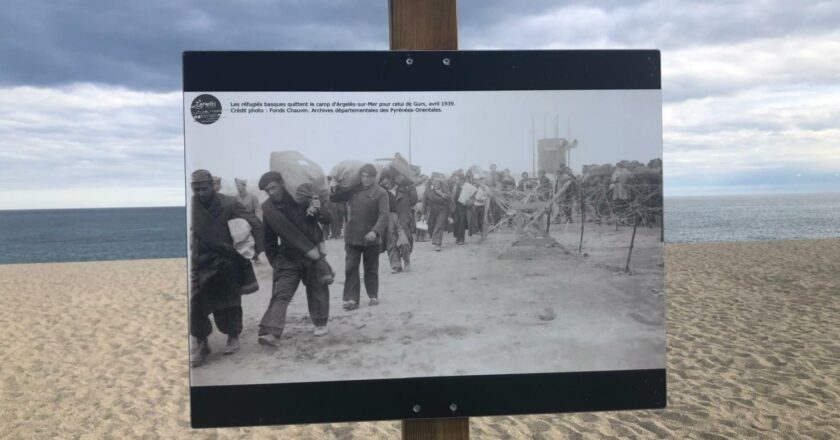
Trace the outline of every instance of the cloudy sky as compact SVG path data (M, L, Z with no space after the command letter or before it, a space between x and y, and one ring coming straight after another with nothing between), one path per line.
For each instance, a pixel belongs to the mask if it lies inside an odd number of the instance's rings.
M183 205L183 141L182 136L181 51L202 49L333 50L388 50L387 1L168 1L150 0L143 2L77 1L51 2L34 0L0 8L0 209ZM663 54L663 129L666 195L739 193L840 191L840 1L719 1L702 3L685 1L614 1L596 2L461 0L458 4L460 47L464 49L556 49L659 48Z

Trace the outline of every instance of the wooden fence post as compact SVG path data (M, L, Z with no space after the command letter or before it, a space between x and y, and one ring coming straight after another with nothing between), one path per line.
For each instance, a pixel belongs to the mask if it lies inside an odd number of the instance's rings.
M458 50L456 0L389 0L389 29L391 50ZM435 419L403 420L402 425L402 438L406 440L469 440L469 418L454 418L452 419Z

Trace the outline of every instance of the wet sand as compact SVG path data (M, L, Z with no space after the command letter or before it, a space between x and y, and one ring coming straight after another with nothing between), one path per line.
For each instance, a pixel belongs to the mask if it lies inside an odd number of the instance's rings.
M840 240L816 240L688 245L669 245L666 249L668 408L660 411L608 412L583 414L472 418L472 438L830 438L840 438L840 337ZM207 430L193 431L189 426L185 265L183 260L134 261L0 266L0 302L6 307L0 319L2 361L0 368L0 438L286 438L341 439L399 438L399 422L382 422Z

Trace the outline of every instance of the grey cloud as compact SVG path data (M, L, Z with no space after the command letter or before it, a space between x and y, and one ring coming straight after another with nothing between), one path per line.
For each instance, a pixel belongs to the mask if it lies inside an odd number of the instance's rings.
M755 39L796 35L817 35L823 32L835 30L840 19L840 4L828 2L802 2L795 5L783 0L765 1L758 4L751 1L716 1L708 2L674 1L537 2L491 0L487 1L472 0L459 3L462 34L468 45L494 46L504 48L526 48L534 45L573 49L589 46L600 47L604 44L621 47L636 47L669 49L709 44L734 44ZM522 25L535 22L528 19L555 13L546 28L530 29ZM576 11L589 10L589 17L602 17L590 22L576 22ZM564 37L560 41L552 38L559 35ZM565 33L563 28L575 31Z
M180 85L180 53L184 50L333 50L388 49L387 1L381 0L303 1L299 0L235 2L218 0L175 2L152 0L141 2L112 2L104 0L53 2L34 0L0 10L0 57L5 61L0 73L0 85L30 85L51 86L79 82L117 84L141 90L177 90ZM840 19L840 4L827 2L792 4L783 1L755 2L619 1L588 2L465 0L458 2L461 45L464 49L484 47L515 48L657 47L668 51L711 44L733 44L760 38L817 35L835 29ZM698 91L676 80L666 99L697 95ZM701 87L713 92L716 84L702 83Z
M183 159L180 97L178 93L158 94L140 93L116 88L78 87L61 89L40 89L26 88L0 89L0 176L0 186L6 190L20 190L54 188L153 186L165 187L178 184L183 178Z
M175 90L180 88L180 58L182 50L318 50L387 49L387 4L383 1L336 1L319 3L299 1L271 2L267 1L245 2L210 1L172 2L155 0L142 2L112 2L100 0L79 2L21 2L14 8L4 8L0 14L0 52L5 66L0 72L0 84L52 86L76 82L92 82L121 85L142 90Z

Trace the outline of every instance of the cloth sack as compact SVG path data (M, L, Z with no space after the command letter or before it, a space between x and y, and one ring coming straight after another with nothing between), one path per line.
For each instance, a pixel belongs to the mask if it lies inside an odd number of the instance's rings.
M316 163L306 158L300 153L296 151L283 151L281 152L272 152L270 158L270 170L279 172L282 176L285 188L296 203L307 205L313 196L317 196L323 200L329 199L329 188L323 171Z
M253 259L255 255L255 240L252 234L252 229L250 225L246 220L239 218L235 218L228 221L228 225L233 241L234 247L241 256L249 260Z
M350 191L361 186L360 170L364 163L356 160L344 160L335 165L331 171L330 175L336 183L338 192L345 192Z

